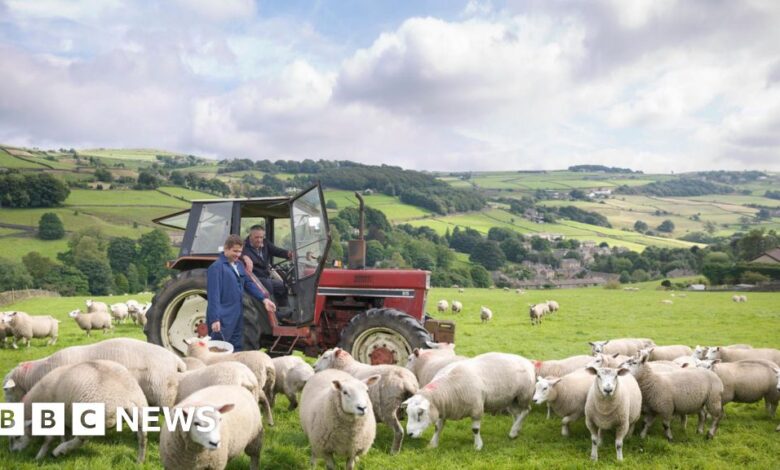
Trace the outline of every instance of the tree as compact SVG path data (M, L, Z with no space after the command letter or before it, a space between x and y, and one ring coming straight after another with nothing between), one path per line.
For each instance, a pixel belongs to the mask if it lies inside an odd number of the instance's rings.
M141 236L139 240L139 263L145 268L148 275L147 282L152 286L157 287L169 276L171 271L166 267L165 263L173 257L171 250L170 240L167 234L158 228Z
M743 237L736 241L736 255L738 259L745 261L750 261L759 257L763 253L780 245L780 240L774 231L766 232L762 229L753 229Z
M140 280L138 269L136 268L135 264L130 264L126 271L126 276L128 284L127 293L135 293L139 292L143 290L143 286Z
M135 240L125 237L117 237L111 239L108 244L107 255L112 270L117 273L126 273L130 264L134 262L137 256L136 245Z
M89 286L87 277L78 269L73 266L57 265L45 275L41 282L40 287L47 290L55 291L64 296L89 295Z
M627 271L623 271L620 273L619 282L622 284L628 283L631 281L631 277Z
M27 289L33 287L33 280L23 264L18 262L9 260L4 258L0 258L0 291L6 291L16 289Z
M660 224L657 228L658 231L663 232L669 233L673 232L675 228L675 225L671 220L667 219Z
M771 214L769 210L765 208L761 208L755 216L757 220L762 221L771 219Z
M70 191L65 183L48 173L27 174L11 173L4 175L0 175L0 206L21 208L26 207L52 207L60 205L67 197Z
M61 220L56 213L49 212L43 214L39 220L38 235L41 240L55 240L63 238L65 234L64 226Z
M115 287L114 292L121 295L129 292L129 282L126 276L122 273L118 273L114 275L114 285Z
M379 241L375 240L369 240L366 244L366 267L373 267L380 261L384 258L384 249L382 245Z
M114 289L113 275L107 260L94 257L77 258L76 266L86 277L88 281L90 294L95 295L108 295L113 293Z
M139 173L136 185L135 185L134 189L141 190L147 190L156 189L160 186L161 182L156 173L148 169L142 169Z
M649 276L647 272L645 270L641 269L635 269L631 275L631 278L632 282L644 282L649 280Z
M329 199L326 203L326 207L327 209L336 210L338 209L338 205L335 200Z
M533 250L542 252L545 251L550 251L551 247L551 243L545 239L540 237L534 236L531 240L531 246Z
M570 191L569 195L572 199L579 200L583 200L588 199L588 198L585 192L579 189L574 189Z
M469 258L470 261L481 265L488 270L496 270L506 263L506 257L497 242L488 240L484 240L479 242L472 253Z
M634 225L634 230L638 232L643 233L648 230L649 227L648 224L643 221L639 220L637 220Z
M28 253L22 257L22 261L27 271L31 275L32 281L34 286L39 287L47 274L58 266L56 262L47 257L42 256L39 252L35 251Z
M94 173L95 178L99 181L104 182L111 182L113 181L113 177L111 173L111 172L104 168L97 168Z
M506 257L509 261L519 263L523 261L528 253L521 241L516 238L508 238L499 244Z
M492 286L492 280L488 271L484 267L479 265L471 266L470 273L471 277L474 287L482 288L486 288Z

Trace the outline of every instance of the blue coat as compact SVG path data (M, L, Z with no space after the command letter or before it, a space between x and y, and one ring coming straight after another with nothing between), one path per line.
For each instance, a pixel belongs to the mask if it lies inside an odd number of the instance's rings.
M255 284L248 279L242 263L237 262L238 276L231 266L224 254L220 254L219 258L207 269L207 292L208 300L206 318L209 331L213 339L222 339L230 342L240 350L241 346L241 336L243 328L242 303L242 297L245 290L258 299L262 301L265 297ZM216 321L221 321L221 338L219 333L214 334L211 330L211 324Z

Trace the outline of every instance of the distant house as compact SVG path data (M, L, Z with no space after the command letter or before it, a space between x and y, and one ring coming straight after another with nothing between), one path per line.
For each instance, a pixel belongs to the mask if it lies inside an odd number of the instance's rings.
M677 268L668 272L666 275L667 278L676 278L696 275L696 272L688 269Z
M598 198L605 198L609 197L612 193L611 190L607 189L597 189L599 190L594 190L588 193L587 197L591 199Z
M753 263L778 264L780 264L780 247L768 251L764 253L761 256L749 262Z
M696 291L705 291L706 289L706 285L702 284L692 284L689 286L689 290Z

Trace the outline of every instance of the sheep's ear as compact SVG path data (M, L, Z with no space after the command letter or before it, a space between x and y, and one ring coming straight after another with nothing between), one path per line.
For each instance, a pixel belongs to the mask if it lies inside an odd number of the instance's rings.
M604 347L605 346L612 340L607 340L603 342Z
M628 368L624 367L620 367L622 368L618 369L617 374L618 376L622 376L625 375L630 372Z
M613 353L611 357L616 359L621 354L619 353Z
M192 339L186 338L182 340L186 345L188 345L192 344Z
M419 348L414 348L413 353L414 356L419 357L420 353L420 352Z
M589 342L587 343L593 347L594 347L597 345L593 342Z
M598 373L597 369L593 367L588 367L584 370L590 374L593 375L597 375Z
M10 389L15 387L15 383L14 380L9 378L3 385L3 389Z
M679 366L682 368L687 368L690 364L688 363L684 363Z
M549 378L547 379L550 386L553 386L559 382L560 382L561 378L559 377L555 377L557 378Z
M339 380L333 380L332 383L333 388L336 390L341 391L342 389L342 385Z
M410 398L404 401L400 404L400 408L405 409L407 408L410 403L412 399L413 398Z
M639 360L640 363L646 363L648 360L649 356L648 355L644 355L640 357Z
M654 347L649 347L644 349L643 351L647 353L648 355L652 353L654 351L655 347L653 346Z
M224 405L217 409L218 412L222 414L229 412L235 408L235 406L233 403L229 403Z
M381 378L381 375L377 374L369 377L363 380L363 381L366 385L371 386L379 382Z
M712 360L711 364L713 365L719 363L723 362L722 361L721 359L716 359Z
M340 357L344 355L345 351L340 348L335 348L334 350L334 354L336 357Z

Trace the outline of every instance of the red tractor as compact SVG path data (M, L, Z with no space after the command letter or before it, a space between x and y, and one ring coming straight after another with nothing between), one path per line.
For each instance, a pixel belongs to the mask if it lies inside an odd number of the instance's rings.
M147 314L146 334L148 341L181 353L186 351L185 339L206 334L205 319L207 302L206 269L218 257L225 239L231 233L246 234L249 227L259 224L266 228L267 239L292 251L292 258L273 265L272 274L283 280L288 290L289 304L285 311L272 314L250 296L244 294L244 349L266 348L271 355L286 355L297 349L313 357L327 349L338 346L350 352L359 360L366 363L402 363L414 348L425 348L428 341L454 341L454 323L427 318L425 311L430 275L428 271L365 269L365 243L363 239L363 202L359 195L361 220L359 238L349 242L349 269L324 269L331 241L327 215L321 187L316 185L294 196L203 200L193 201L191 209L156 219L157 224L184 230L179 257L168 266L180 272L157 293Z

